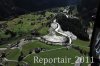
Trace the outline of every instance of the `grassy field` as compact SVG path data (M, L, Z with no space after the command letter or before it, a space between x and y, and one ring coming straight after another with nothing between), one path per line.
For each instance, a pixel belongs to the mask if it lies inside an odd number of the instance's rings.
M44 14L40 14L42 13L38 14L34 13L26 14L20 16L16 18L11 20L5 21L4 27L2 28L0 28L0 39L5 39L10 37L11 35L10 34L6 35L5 32L6 30L10 30L10 31L15 33L17 38L18 37L28 34L31 34L29 33L33 30L39 29L37 28L45 27L44 29L46 29L46 27L42 24L45 24L49 22L51 18L52 18L54 17L50 17L51 13L52 15L55 13L51 12L45 12ZM40 34L42 30L43 32L43 29L40 31L39 30ZM49 20L48 18L49 17Z
M83 55L79 52L79 51L73 48L70 48L69 50L66 48L62 48L63 47L65 46L54 46L48 45L37 40L33 40L33 41L28 43L24 45L22 51L24 55L25 56L30 55L23 60L23 61L27 62L29 65L30 66L43 66L45 65L42 64L44 63L34 63L34 56L37 56L41 58L54 58L59 57L63 58L65 57L72 58L71 62L72 63L56 63L58 62L54 63L47 63L45 66L69 66L74 66L74 64L70 64L75 62L77 58L74 57L78 56L82 56L87 57ZM43 22L44 24L48 22L49 20L46 18L48 17L52 14L54 13L50 12L46 12L45 14L45 18L43 15L39 14L35 14L33 13L22 15L12 20L8 21L7 20L7 25L6 29L8 29L16 33L18 38L20 34L24 35L25 36L29 35L31 30L37 29L41 27L42 27L42 28L38 30L38 34L39 32L41 36L44 35L46 35L48 33L48 29L50 28L47 27L42 25ZM20 57L20 53L19 49L16 49L12 50L10 49L5 52L10 53L7 56L8 59L11 60L18 60L19 55ZM84 41L77 39L77 40L73 42L73 44L80 47L85 49L89 51L89 42ZM30 50L34 49L35 48L47 48L45 49L50 50L52 51L41 52L37 54L35 53L29 55ZM0 29L0 38L7 38L11 35L5 35L5 34L4 30ZM7 66L15 66L18 64L15 62L8 62L9 65ZM22 38L15 39L8 43L14 44L14 43L24 37L20 37ZM1 44L3 45L0 45L0 48L5 48L9 45L5 44ZM87 66L86 60L85 58L85 62L81 65L83 66ZM22 63L19 64L22 66ZM61 48L63 49L57 49L60 48ZM52 49L56 49L57 50L54 50Z
M83 41L79 39L75 40L77 41L73 41L74 44L79 46L88 47L89 47L90 42L88 41Z
M30 55L24 59L24 61L29 63L29 66L44 66L43 63L34 63L34 56L38 56L40 58L58 58L56 57L64 58L65 57L72 58L72 61L71 59L70 63L53 63L49 64L48 62L45 66L67 66L65 65L70 66L74 66L74 64L70 64L73 63L76 61L76 58L77 60L76 56L80 56L78 57L82 56L87 57L81 54L80 53L80 52L72 48L69 49L69 50L66 48L62 48L63 46L55 46L47 45L36 40L34 40L34 41L27 44L23 46L23 50L21 51L25 54L23 55L26 56L28 55L30 50L35 48L39 48L37 47L42 48L47 48L45 49L50 50L52 51L39 52L41 53L35 54L35 53ZM16 50L12 50L8 51L11 53L7 56L8 59L13 60L17 60L18 56L19 58L20 52L18 49L14 49ZM85 64L86 60L85 58L84 64L83 62L82 66L87 66L87 64L86 62ZM56 48L61 48L63 49L58 49ZM52 50L53 49L57 49L57 50Z

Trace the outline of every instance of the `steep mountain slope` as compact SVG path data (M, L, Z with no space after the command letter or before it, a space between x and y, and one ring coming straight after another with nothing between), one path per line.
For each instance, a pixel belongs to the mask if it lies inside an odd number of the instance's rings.
M61 28L65 31L71 31L73 33L80 39L87 41L89 40L87 32L84 31L86 30L82 27L85 26L81 23L80 19L72 18L67 18L66 15L62 14L57 14L56 18L58 22L61 26Z
M12 18L10 17L15 16L22 13L23 11L24 13L24 9L20 8L16 6L14 0L0 0L0 20L2 20L6 18Z
M79 9L80 13L82 9L80 8L87 7L88 11L91 7L92 10L95 6L96 8L97 1L99 0L0 0L0 20L4 19L2 18L7 18L12 16L15 15L21 14L25 12L26 11L33 11L47 9L55 7L63 6L70 5L79 5L80 7L79 6L80 10Z

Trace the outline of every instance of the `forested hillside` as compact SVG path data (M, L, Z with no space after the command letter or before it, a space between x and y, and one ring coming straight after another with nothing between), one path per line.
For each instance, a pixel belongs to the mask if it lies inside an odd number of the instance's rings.
M78 5L79 8L83 8L83 7L87 9L87 11L91 9L93 9L98 6L97 5L98 1L97 3L98 0L0 0L0 20L2 20L6 18L10 18L14 16L22 14L27 12L40 10L47 9L55 7L57 7L69 5ZM83 12L81 10L83 9L79 10L79 12Z

